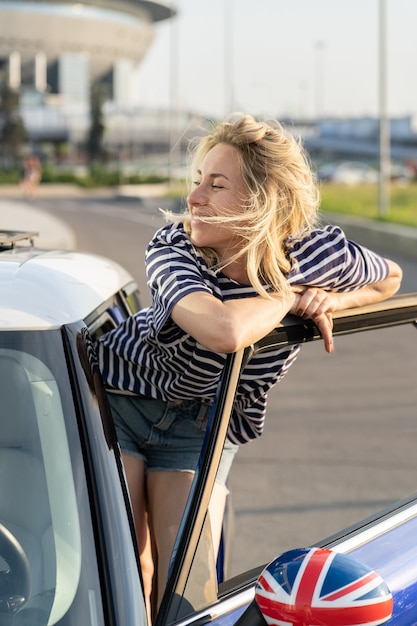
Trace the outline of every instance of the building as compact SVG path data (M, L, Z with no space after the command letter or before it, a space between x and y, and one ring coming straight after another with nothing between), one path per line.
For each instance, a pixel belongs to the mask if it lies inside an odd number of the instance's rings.
M91 84L98 82L105 86L110 109L118 114L123 110L134 110L139 88L135 80L135 71L145 55L155 35L154 23L175 17L176 12L171 3L146 0L83 0L79 2L72 0L0 0L0 75L13 88L20 91L21 113L32 144L67 142L72 148L84 140L89 123L90 97Z
M110 83L112 99L123 104L133 103L130 88L133 71L143 58L154 36L154 23L175 16L175 11L164 3L145 0L85 0L78 2L67 0L0 0L0 59L7 72L10 85L15 88L33 88L39 93L59 94L69 102L78 102L88 99L88 86L92 81L104 80Z

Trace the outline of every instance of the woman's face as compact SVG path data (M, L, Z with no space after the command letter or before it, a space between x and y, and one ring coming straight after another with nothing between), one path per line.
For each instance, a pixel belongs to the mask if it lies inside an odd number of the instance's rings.
M187 200L191 217L190 226L191 230L190 239L193 244L199 247L209 247L214 249L219 256L221 261L224 262L241 248L243 241L234 233L233 224L229 223L209 223L203 220L211 216L231 216L240 215L248 197L248 192L243 180L238 161L238 152L236 148L227 144L218 144L209 151L203 160L194 182L194 188L188 196Z

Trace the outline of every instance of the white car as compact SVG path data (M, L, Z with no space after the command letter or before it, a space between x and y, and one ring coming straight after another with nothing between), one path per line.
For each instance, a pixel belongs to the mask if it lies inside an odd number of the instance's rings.
M365 163L356 161L348 161L340 164L334 169L331 177L331 181L351 185L362 183L377 183L378 181L379 174L377 170L371 166Z

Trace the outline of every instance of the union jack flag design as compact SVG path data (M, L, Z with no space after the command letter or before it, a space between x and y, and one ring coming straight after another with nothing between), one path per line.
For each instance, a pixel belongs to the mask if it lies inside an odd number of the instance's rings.
M290 550L271 563L262 573L258 580L255 592L256 601L267 623L271 626L376 626L384 623L392 616L393 602L391 593L384 581L377 573L350 557L327 549L317 548Z

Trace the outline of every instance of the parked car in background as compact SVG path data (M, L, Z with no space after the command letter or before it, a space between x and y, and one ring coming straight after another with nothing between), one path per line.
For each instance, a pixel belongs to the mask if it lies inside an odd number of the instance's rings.
M351 185L362 183L374 183L378 182L379 172L374 168L366 163L358 161L348 161L338 164L323 164L318 170L318 177L320 181L340 183Z
M147 626L131 512L120 453L95 355L93 340L139 309L139 295L133 279L124 269L110 260L81 252L40 250L33 245L35 233L1 232L0 238L0 626ZM271 565L265 570L265 564L219 584L210 549L207 510L227 429L231 407L242 364L256 351L321 338L314 324L289 316L284 324L253 347L228 356L210 419L210 425L177 543L162 604L154 626L212 624L219 626L279 624L382 624L409 625L417 623L417 496L413 495L378 514L318 543L315 550L295 548L281 557L271 554ZM333 326L336 335L405 324L417 325L417 294L407 294L378 305L338 313ZM323 609L328 616L317 623Z

